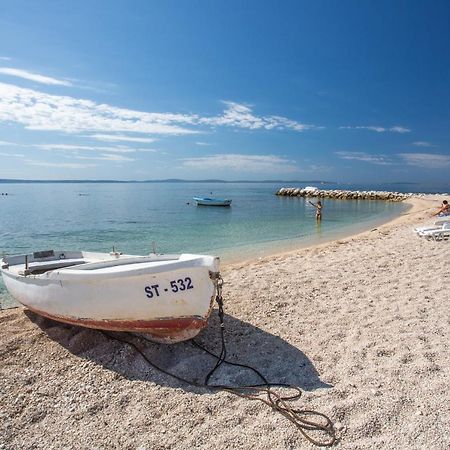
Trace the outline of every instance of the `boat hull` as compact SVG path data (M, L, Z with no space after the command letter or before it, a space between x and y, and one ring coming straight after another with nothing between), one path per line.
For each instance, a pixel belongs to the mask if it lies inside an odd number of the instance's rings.
M29 309L43 316L65 323L91 328L115 331L127 331L147 333L155 341L167 343L179 342L194 337L205 327L212 308L215 295L215 286L213 278L218 274L218 258L189 255L183 260L167 261L160 265L155 262L124 265L110 269L104 268L88 270L74 268L52 270L41 274L24 276L7 269L2 269L5 285L14 298Z
M55 315L26 306L30 310L39 315L53 320L71 325L79 326L87 328L109 331L128 332L144 333L149 335L150 339L157 343L170 344L179 342L191 339L198 335L201 330L207 326L207 318L190 317L147 320L135 320L109 319L97 320L78 318L74 318Z

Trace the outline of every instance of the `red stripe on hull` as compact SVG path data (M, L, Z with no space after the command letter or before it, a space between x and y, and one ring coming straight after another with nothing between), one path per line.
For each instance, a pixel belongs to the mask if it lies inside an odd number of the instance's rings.
M207 320L199 317L189 317L146 320L114 320L110 319L100 320L96 320L84 318L68 318L47 313L27 306L28 309L40 315L59 322L88 328L112 331L139 332L151 335L152 339L158 342L165 343L174 343L193 338L207 325Z

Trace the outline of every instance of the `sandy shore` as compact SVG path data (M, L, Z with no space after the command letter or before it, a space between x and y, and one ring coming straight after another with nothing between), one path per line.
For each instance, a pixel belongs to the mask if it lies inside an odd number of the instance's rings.
M412 227L430 222L430 213L438 204L436 196L412 200L413 208L395 221L362 234L319 246L248 262L230 265L223 269L226 337L229 359L259 368L270 381L289 383L301 388L304 394L296 406L323 412L334 421L340 441L334 447L344 449L450 449L450 353L449 349L450 319L449 289L450 269L450 243L421 240L413 234ZM153 369L130 347L108 339L99 332L58 324L17 308L0 312L0 449L214 449L306 449L317 448L305 440L290 422L261 403L247 400L225 392L214 392L185 385ZM201 381L214 362L189 342L171 346L141 343L149 357L162 366L185 377ZM247 383L257 381L245 369L225 368L214 377L217 383ZM197 340L212 350L219 349L218 321L214 312L209 326Z

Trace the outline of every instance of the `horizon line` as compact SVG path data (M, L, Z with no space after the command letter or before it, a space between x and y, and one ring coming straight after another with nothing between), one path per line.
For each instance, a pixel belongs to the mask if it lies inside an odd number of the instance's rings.
M167 179L145 180L126 180L104 179L58 179L54 180L38 179L8 179L0 179L0 183L159 183L167 182L165 183L245 183L276 183L280 182L287 183L309 183L332 184L336 184L336 181L316 180L282 180L278 179L250 180L233 180L211 179L195 179L195 180L171 178Z

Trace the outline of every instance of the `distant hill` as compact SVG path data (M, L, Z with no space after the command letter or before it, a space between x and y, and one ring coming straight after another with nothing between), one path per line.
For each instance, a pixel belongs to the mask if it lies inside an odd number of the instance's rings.
M196 180L174 179L148 180L143 181L133 180L38 180L16 179L0 179L0 183L10 183L8 184L16 183L20 184L29 183L106 183L181 183L272 183L295 184L332 184L335 182L318 180L242 180L224 180L216 179Z

